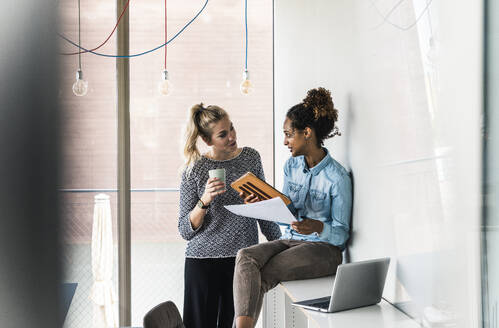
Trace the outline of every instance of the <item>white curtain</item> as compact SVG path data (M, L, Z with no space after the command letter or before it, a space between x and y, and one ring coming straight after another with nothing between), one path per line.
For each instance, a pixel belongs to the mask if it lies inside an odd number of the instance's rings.
M113 270L113 246L112 227L111 212L109 196L104 194L97 194L95 200L93 221L91 255L92 257L92 269L94 281L89 298L94 302L93 319L93 327L99 328L102 327L118 327L118 321L117 300L112 280Z

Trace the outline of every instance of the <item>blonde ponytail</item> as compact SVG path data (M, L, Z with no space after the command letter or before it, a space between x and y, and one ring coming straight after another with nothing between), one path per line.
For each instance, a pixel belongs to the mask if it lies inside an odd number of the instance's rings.
M193 106L190 110L188 122L186 128L185 136L186 140L183 153L184 153L185 162L185 166L188 167L200 158L200 153L197 147L197 140L199 135L199 131L195 121L197 113L202 109L202 104L198 104Z
M189 172L195 162L201 158L200 152L197 146L198 137L202 137L206 140L210 140L212 132L211 129L211 124L213 124L228 116L227 112L223 109L217 106L212 105L205 108L202 103L192 106L189 112L188 120L185 132L185 143L183 152L185 161L184 166Z

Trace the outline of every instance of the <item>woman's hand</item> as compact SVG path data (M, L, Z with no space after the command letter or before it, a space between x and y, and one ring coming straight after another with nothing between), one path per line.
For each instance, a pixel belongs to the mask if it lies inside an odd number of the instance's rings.
M249 196L245 196L245 193L241 192L240 191L239 195L242 199L243 198L245 204L252 203L254 203L260 201L260 200L257 195L251 194L247 195Z
M298 233L307 235L315 232L320 233L323 231L324 223L318 220L311 219L307 218L303 218L303 220L301 221L296 221L292 222L291 227Z
M209 178L206 185L205 190L201 198L201 202L202 201L204 205L208 205L212 202L215 197L226 192L225 186L224 182L217 178Z

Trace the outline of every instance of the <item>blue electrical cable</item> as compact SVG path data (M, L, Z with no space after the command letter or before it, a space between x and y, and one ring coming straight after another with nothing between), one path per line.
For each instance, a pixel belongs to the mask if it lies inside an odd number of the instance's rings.
M137 54L129 55L114 55L104 54L92 51L84 48L80 46L74 42L65 37L59 33L58 34L61 38L75 46L80 49L92 54L105 57L118 58L129 58L141 56L150 53L159 49L163 47L171 42L187 28L203 11L207 5L209 0L207 0L199 12L178 32L174 35L171 39L157 47L147 51L142 52Z
M245 0L245 33L246 35L245 40L246 44L245 55L245 69L247 72L247 67L248 49L248 34L247 17L247 0Z

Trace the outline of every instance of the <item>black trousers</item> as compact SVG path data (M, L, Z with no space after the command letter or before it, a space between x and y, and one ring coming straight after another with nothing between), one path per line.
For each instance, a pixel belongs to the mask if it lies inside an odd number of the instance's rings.
M235 262L235 257L229 258L214 258L204 259L186 258L185 265L184 279L185 279L183 320L186 328L228 328L232 327L234 316L233 289L233 281Z

